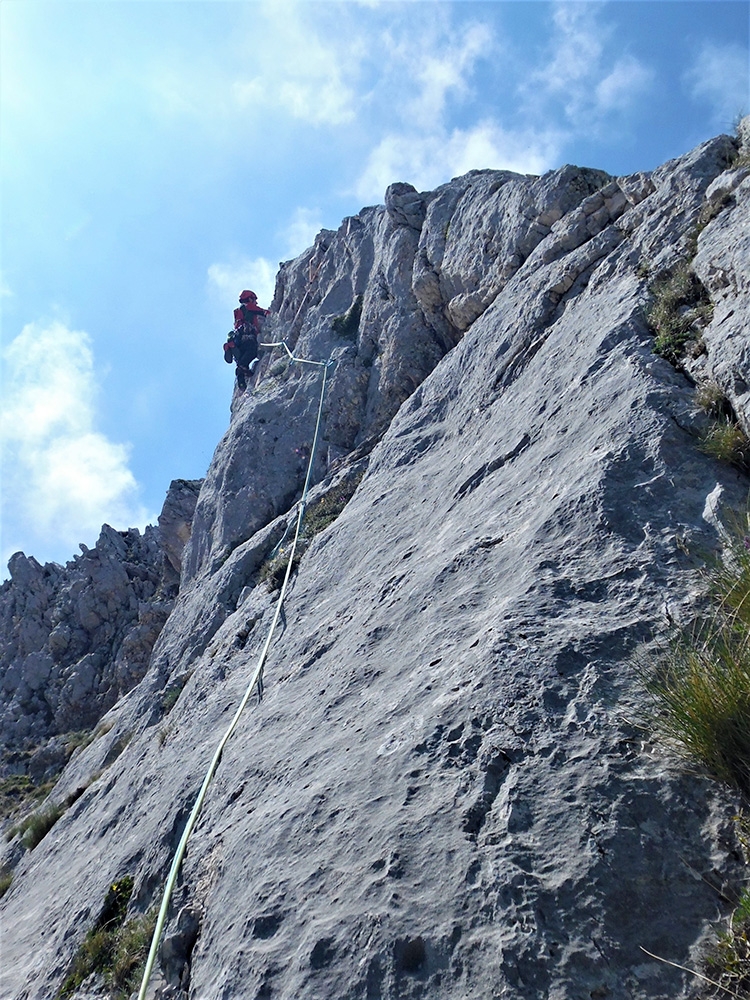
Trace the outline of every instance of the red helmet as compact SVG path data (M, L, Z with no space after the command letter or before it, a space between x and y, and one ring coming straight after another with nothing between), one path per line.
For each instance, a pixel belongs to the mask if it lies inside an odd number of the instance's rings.
M257 296L253 291L249 290L245 290L240 293L239 299L240 303L242 303L250 301L254 303L257 302Z

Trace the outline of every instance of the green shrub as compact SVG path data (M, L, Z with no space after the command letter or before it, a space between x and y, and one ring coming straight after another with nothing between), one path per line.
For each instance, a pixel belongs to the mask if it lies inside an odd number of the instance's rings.
M678 368L688 342L696 337L696 323L706 324L710 321L712 308L705 289L691 270L687 260L679 263L650 286L653 300L647 316L647 321L655 337L654 352Z
M715 420L702 438L700 447L703 452L715 458L729 463L744 472L750 472L750 443L740 425L730 417Z
M10 829L6 838L10 840L18 834L22 834L22 844L28 850L33 850L41 841L64 813L67 807L63 805L53 804L39 811L32 813Z
M126 1000L138 986L156 921L156 908L146 914L135 915L126 921L127 910L133 891L133 877L126 875L109 886L100 916L81 944L72 961L67 975L57 994L58 1000L71 996L92 973L100 973L113 1000Z
M706 570L707 612L689 629L678 630L658 657L647 685L654 699L656 712L652 720L657 733L681 758L708 775L737 789L750 803L750 538L747 513L731 521L722 559L715 560Z
M13 880L13 872L4 868L0 870L0 899L8 892Z
M335 317L332 322L332 329L335 334L340 337L352 340L356 339L359 330L363 301L363 296L359 295L355 299L351 307L345 314Z

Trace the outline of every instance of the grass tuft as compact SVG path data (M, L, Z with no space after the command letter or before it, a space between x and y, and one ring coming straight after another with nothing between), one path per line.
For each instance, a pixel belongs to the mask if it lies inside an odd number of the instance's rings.
M689 629L679 629L659 656L647 686L654 699L656 713L652 720L657 732L679 756L710 776L739 790L750 804L750 522L747 514L730 518L723 557L712 562L706 569L707 612Z
M105 977L116 1000L127 1000L139 987L156 923L157 911L155 907L150 913L134 916L123 925L114 946L110 971Z
M358 487L364 475L363 471L339 483L336 488L331 490L308 507L306 511L292 569L296 570L302 556L315 536L324 530L338 518ZM265 561L259 570L258 581L265 582L270 590L280 589L286 573L292 546L290 541L273 556Z
M126 875L109 886L99 919L86 936L73 959L68 973L57 994L57 1000L72 996L81 984L93 973L101 974L112 1000L127 1000L138 987L156 921L156 908L145 914L137 914L126 921L127 910L133 891L133 877Z
M750 650L744 636L736 635L725 623L719 628L705 628L699 633L677 636L662 656L659 668L649 682L649 688L659 707L656 728L663 741L681 758L698 770L721 782L734 787L750 802Z
M711 320L712 308L705 289L690 268L689 262L684 260L654 282L650 287L653 300L647 316L648 324L654 334L654 352L679 368L688 342L699 338L699 329Z
M362 480L364 473L362 473L342 482L336 489L326 494L309 507L306 513L303 528L306 537L312 538L333 523L343 511Z
M33 850L42 840L64 813L66 809L65 805L52 804L39 811L32 813L11 828L6 836L9 841L21 833L21 840L24 847L28 850Z
M352 340L356 339L359 329L363 303L363 295L358 295L349 310L344 314L334 318L331 325L333 332L338 336L343 338Z
M706 454L720 460L725 461L746 473L750 473L750 442L739 424L730 417L723 417L714 421L701 440L700 448Z
M13 880L13 872L3 867L0 871L0 899L8 892Z
M28 805L45 797L51 790L54 784L53 780L37 786L27 775L13 775L0 781L0 819L4 819Z
M656 734L689 768L737 790L746 805L750 803L750 518L747 512L730 519L722 558L710 563L706 571L707 610L691 629L678 630L658 657L646 685L654 700L651 722ZM700 994L706 997L728 996L750 997L750 890L743 891L726 928L720 931L705 964L711 992ZM738 836L747 866L749 858L750 821L741 815L738 820Z
M716 941L706 957L706 972L714 988L702 996L709 998L732 995L739 997L750 997L750 888L742 891L726 927L718 933ZM737 834L745 864L750 861L749 847L750 821L747 815L741 814L735 819Z
M291 549L291 543L279 551L274 557L265 561L261 567L258 576L259 582L264 582L271 591L280 589L287 571ZM295 555L292 570L296 570L301 558L298 542L298 550Z
M698 406L708 415L715 419L734 417L734 411L724 391L717 382L710 380L701 384L696 391L695 400Z

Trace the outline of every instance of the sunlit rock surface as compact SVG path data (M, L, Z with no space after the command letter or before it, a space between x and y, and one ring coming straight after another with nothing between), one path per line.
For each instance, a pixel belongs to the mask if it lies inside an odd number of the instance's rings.
M710 783L677 773L637 725L642 697L631 656L639 645L689 610L703 557L718 547L721 510L746 502L748 478L700 452L696 442L708 418L697 410L693 382L654 355L646 321L650 281L684 257L693 261L715 307L703 331L698 377L720 381L743 425L750 426L747 403L748 181L732 169L738 143L721 136L649 174L618 178L569 166L539 178L478 170L426 194L392 184L383 207L367 208L280 269L266 341L284 340L301 359L332 360L310 501L357 489L336 521L315 537L299 565L270 654L263 702L254 699L226 749L186 857L153 990L165 998L506 998L510 1000L676 1000L696 991L691 976L645 955L642 947L680 965L694 965L737 872L731 832L732 807ZM74 803L32 852L13 840L3 848L15 878L2 902L3 946L0 996L28 1000L53 997L114 879L134 876L133 913L154 905L208 762L254 670L278 596L259 577L294 513L310 453L322 368L283 364L284 351L267 348L252 392L233 399L232 418L199 494L175 606L155 645L145 677L109 710L106 730L72 756L50 798ZM41 570L28 561L18 567L31 602ZM106 996L95 976L78 996Z

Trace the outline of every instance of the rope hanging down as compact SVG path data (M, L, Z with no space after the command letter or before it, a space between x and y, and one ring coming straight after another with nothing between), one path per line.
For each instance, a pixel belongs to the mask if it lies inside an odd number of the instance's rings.
M296 529L289 560L270 628L252 676L233 718L215 751L177 848L165 886L164 892L137 1000L145 1000L150 980L174 887L190 836L196 824L211 781L220 761L224 748L235 729L251 695L256 688L260 697L263 689L263 671L272 639L282 608L288 583L292 572L294 556L302 526L320 427L328 369L333 363L332 358L325 362L311 361L294 356L284 341L261 345L267 347L283 346L290 358L290 363L296 362L323 367L323 376L314 435L304 486L297 516Z

